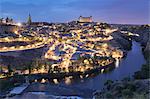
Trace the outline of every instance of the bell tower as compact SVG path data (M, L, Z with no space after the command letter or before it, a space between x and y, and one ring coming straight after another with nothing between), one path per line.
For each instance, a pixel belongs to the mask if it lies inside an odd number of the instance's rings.
M27 22L27 23L29 26L32 22L31 15L29 14Z

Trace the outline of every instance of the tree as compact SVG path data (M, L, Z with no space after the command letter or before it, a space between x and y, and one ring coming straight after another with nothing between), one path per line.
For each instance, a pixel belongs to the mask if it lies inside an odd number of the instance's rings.
M48 67L48 73L52 73L52 63L50 62L47 63Z
M141 71L138 71L134 73L133 77L136 79L141 79Z
M66 67L62 68L63 72L66 72L66 68L64 68Z
M58 66L54 66L54 71L57 73L59 73L59 67Z
M136 79L146 79L150 78L149 71L149 65L148 64L144 64L144 66L143 64L141 70L134 73L133 77Z
M106 98L111 99L113 98L113 95L109 92L106 93Z
M49 66L48 73L52 73L52 68L50 64Z
M42 68L42 61L39 59L37 58L32 61L33 68L37 69L38 70Z
M110 90L113 83L113 81L111 80L107 80L104 84L107 88L107 90Z
M28 66L29 74L31 74L33 66L31 65L33 64L29 64Z
M123 91L122 89L122 94L123 96L131 98L133 94L133 92L128 89L124 89Z
M0 65L0 73L4 72L3 71L2 65Z
M73 72L74 71L73 66L69 66L68 68L69 72Z
M9 76L13 71L11 67L11 65L7 65L8 72Z
M130 77L125 77L122 81L125 83L129 82L131 79Z
M45 60L41 60L43 61L44 68L48 70L51 69L52 69L51 66L52 65L50 61L49 63L49 61L44 59Z

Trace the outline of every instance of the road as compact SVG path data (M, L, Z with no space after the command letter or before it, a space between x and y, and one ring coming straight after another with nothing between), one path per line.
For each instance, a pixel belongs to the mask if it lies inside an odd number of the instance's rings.
M44 44L40 44L42 45L33 46L35 47L25 48L14 49L10 49L0 50L0 52L5 52L16 51L20 51L27 50L40 48L46 45Z

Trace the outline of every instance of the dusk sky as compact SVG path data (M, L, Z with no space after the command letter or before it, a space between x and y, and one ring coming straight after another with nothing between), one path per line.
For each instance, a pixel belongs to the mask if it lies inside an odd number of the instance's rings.
M29 14L30 13L33 21L38 21L57 22L66 22L74 20L77 20L80 15L85 16L93 16L93 20L95 21L102 22L114 23L133 24L146 24L150 23L149 15L150 5L150 0L0 0L0 17L8 17L6 16L13 18L16 22L20 21L22 22L26 21Z

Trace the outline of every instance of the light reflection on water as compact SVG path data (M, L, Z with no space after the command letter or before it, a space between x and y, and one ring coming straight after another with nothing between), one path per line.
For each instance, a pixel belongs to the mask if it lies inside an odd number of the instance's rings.
M144 59L140 45L136 42L133 42L132 50L128 52L127 56L119 62L119 60L116 60L115 66L110 67L105 69L100 70L98 73L95 73L87 75L81 75L77 78L71 77L66 77L62 80L58 79L53 79L53 83L56 84L62 84L67 86L78 87L83 89L86 88L95 90L103 88L104 83L108 80L110 79L113 80L119 80L123 78L128 76L132 76L136 71L140 70L141 66L145 63L145 59Z
M119 59L116 59L115 66L117 69L119 66Z
M101 73L105 72L104 71L104 69L101 69Z
M45 83L47 81L43 78L41 81L41 83Z
M104 84L107 80L120 80L124 78L124 77L128 77L128 76L132 77L132 76L136 71L140 70L141 66L145 63L145 61L144 57L142 53L142 49L140 45L141 44L137 44L139 43L133 41L132 43L133 47L132 45L132 50L129 51L126 57L121 60L120 62L118 61L116 61L116 65L115 67L107 68L103 70L99 71L102 73L100 74L101 73L92 74L89 76L90 77L85 79L79 80L73 80L76 82L72 82L72 86L79 87L84 89L85 88L91 89L98 90L102 88L103 88ZM84 80L84 82L81 81Z
M59 83L57 79L53 79L54 84L58 84Z
M116 65L114 70L114 67L103 69L98 72L100 73L89 74L91 75L80 76L77 78L70 77L66 77L64 80L54 79L50 82L50 85L54 86L53 85L52 83L60 85L63 84L65 89L71 86L71 89L77 89L81 90L82 89L86 90L88 89L95 90L99 90L103 88L105 82L110 79L113 80L119 80L127 76L131 76L135 73L133 72L140 70L141 66L145 63L145 60L143 56L141 48L139 44L135 42L133 42L132 50L128 52L127 56L119 62L120 61L116 61ZM23 95L21 96L26 98L24 99L33 99L33 96L27 96ZM9 99L20 99L20 95L18 98L17 96ZM47 81L44 79L43 78L41 82L45 83ZM41 95L38 95L37 98L40 99L44 99L40 97L42 96ZM45 89L45 87L43 87L43 85L38 86L41 87L43 89ZM49 99L51 98L43 98L45 99ZM50 88L53 92L54 90ZM86 95L88 95L87 93ZM45 96L47 97L47 95ZM36 81L37 83L37 80ZM57 88L58 90L58 87Z
M65 83L66 85L70 85L72 81L71 82L72 77L65 77Z

